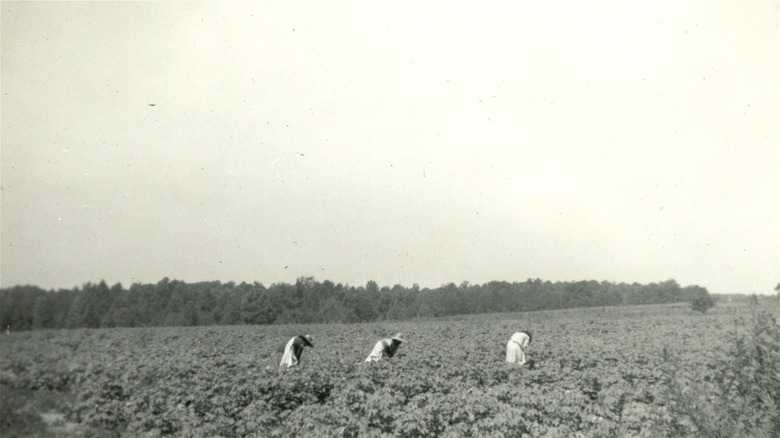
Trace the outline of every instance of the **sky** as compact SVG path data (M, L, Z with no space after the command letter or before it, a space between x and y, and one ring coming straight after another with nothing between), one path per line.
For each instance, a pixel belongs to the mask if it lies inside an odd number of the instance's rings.
M772 293L780 280L780 7L775 1L529 2L184 2L3 2L1 6L0 287L32 284L48 289L73 288L88 282L155 283L165 277L187 281L290 283L303 276L340 283L435 287L451 282L595 280L644 284L674 279L683 286L697 284L714 293Z

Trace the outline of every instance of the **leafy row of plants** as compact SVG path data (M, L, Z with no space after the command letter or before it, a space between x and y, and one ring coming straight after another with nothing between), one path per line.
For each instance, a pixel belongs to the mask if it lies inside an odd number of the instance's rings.
M457 321L402 322L391 325L378 324L94 330L20 333L0 340L0 384L9 388L65 393L74 401L61 408L71 420L100 435L147 436L382 436L646 436L709 435L717 428L739 435L760 435L777 430L777 375L778 358L777 325L760 312L735 326L730 314L691 316L685 309L664 307L643 315L605 311L562 313L470 318ZM533 328L535 368L518 367L502 362L507 336L521 328ZM301 368L279 369L276 347L288 337L303 332L315 333L315 348L305 350ZM400 329L408 340L393 360L371 364L361 362L377 338ZM728 409L732 423L714 422L713 409Z

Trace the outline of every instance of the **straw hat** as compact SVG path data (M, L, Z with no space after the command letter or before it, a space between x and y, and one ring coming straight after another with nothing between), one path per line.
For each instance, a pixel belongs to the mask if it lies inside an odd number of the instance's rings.
M401 333L396 333L395 335L391 336L392 341L393 340L397 340L399 342L405 342L405 338L404 340Z
M309 347L314 348L312 341L313 339L311 335L307 334L305 335L300 335L300 336L303 340L305 345Z

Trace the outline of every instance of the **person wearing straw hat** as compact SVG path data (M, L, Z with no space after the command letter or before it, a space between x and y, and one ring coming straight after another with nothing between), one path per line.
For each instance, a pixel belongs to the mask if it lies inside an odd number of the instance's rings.
M378 361L384 358L392 358L396 353L401 343L404 341L400 332L388 338L382 339L376 343L372 351L366 359L365 362L373 362Z
M510 363L515 363L521 365L527 364L527 362L525 353L532 339L531 333L526 331L524 332L520 332L514 333L507 344L506 361Z
M288 341L284 349L284 352L279 366L287 366L288 368L299 364L304 347L309 347L313 348L312 339L312 335L300 335L292 338Z

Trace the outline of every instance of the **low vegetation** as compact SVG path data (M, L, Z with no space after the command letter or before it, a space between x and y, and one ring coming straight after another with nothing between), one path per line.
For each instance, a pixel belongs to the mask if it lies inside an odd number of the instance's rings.
M762 308L776 309L776 300L751 305L720 305L705 315L692 313L686 305L637 306L469 316L392 323L71 330L13 333L0 339L0 383L3 394L13 394L2 406L10 414L0 433L11 437L16 427L41 427L28 413L46 410L64 413L74 436L376 436L384 434L407 436L778 436L778 365L780 342L777 323ZM520 329L532 329L535 338L529 353L535 364L533 369L503 363L505 344L511 333ZM276 346L298 333L313 333L315 348L305 350L301 368L279 369ZM362 362L377 339L400 330L407 339L394 359L370 365ZM59 396L55 405L45 408L34 397Z

